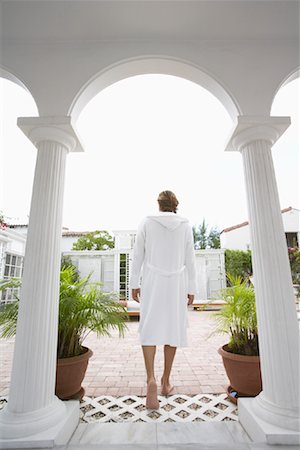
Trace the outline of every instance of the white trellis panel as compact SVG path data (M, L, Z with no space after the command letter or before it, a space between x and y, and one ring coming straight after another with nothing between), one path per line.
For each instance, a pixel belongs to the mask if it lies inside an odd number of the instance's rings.
M196 250L196 261L197 277L198 291L196 294L196 300L203 300L217 298L218 296L218 291L226 286L225 264L224 249L209 249L205 250Z
M101 257L97 256L91 257L90 256L85 254L86 255L79 256L77 259L77 263L76 265L78 269L80 274L83 277L87 277L92 272L90 280L93 282L98 282L102 281L101 272Z
M111 292L114 291L115 269L115 265L114 261L115 259L115 255L111 254L107 254L109 255L102 255L101 260L102 258L102 265L101 280L103 284L103 290L107 292Z
M101 281L103 284L103 291L120 293L120 255L126 255L126 260L122 267L122 275L125 275L126 283L125 289L123 289L126 299L130 300L129 283L132 260L132 249L117 249L105 251L88 251L64 252L64 255L69 256L77 267L81 276L86 276L92 271L91 281ZM197 283L196 301L203 301L217 297L217 294L220 289L226 286L224 250L220 249L212 249L210 250L199 250L195 251L196 257Z

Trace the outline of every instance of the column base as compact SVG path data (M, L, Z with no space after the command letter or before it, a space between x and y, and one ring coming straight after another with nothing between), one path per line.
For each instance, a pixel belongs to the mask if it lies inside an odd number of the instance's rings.
M300 445L300 431L280 427L276 425L267 422L259 417L256 412L257 406L255 402L255 398L240 398L238 401L238 414L240 423L254 442L261 443L285 445Z
M28 448L32 449L37 448L52 448L57 445L65 445L69 440L77 426L79 421L79 401L64 401L65 413L61 419L55 425L33 434L24 437L3 439L3 436L4 425L2 421L2 427L0 441L0 449L17 449Z

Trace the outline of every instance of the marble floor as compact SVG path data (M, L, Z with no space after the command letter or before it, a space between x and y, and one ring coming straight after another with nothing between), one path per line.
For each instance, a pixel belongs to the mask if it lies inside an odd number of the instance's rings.
M261 443L253 443L247 434L238 422L206 422L202 423L129 423L113 424L115 423L80 424L69 442L67 446L56 447L56 449L67 450L141 450L253 450L266 450L270 449L283 450L296 450L296 446L273 446Z
M174 395L167 397L159 397L160 403L159 413L139 407L144 406L145 398L140 398L133 396L127 396L116 398L105 396L93 399L85 397L80 405L80 421L75 431L66 445L57 445L54 450L197 450L300 450L300 446L274 445L253 442L238 421L237 407L227 400L225 394L202 394L197 396ZM2 398L0 404L0 408L4 406L6 399ZM172 410L164 407L173 406ZM220 409L220 405L228 407Z

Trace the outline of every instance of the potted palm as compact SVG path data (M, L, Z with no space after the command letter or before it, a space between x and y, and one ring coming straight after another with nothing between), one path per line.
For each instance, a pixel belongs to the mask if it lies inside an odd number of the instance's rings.
M60 399L83 398L84 390L81 385L85 375L89 359L92 355L92 350L84 346L83 342L90 332L95 332L98 336L105 335L110 335L110 329L118 329L119 336L123 336L126 328L125 320L129 317L124 307L116 301L114 294L110 293L103 293L100 283L89 283L90 276L83 278L78 277L75 267L69 266L63 266L60 275L60 287L58 333L57 362L56 385L55 392ZM1 337L12 337L15 333L19 301L17 301L0 307L0 315ZM6 288L11 286L12 280L8 286L4 281L1 287Z
M255 295L253 286L249 284L248 279L244 280L239 276L233 276L227 272L227 278L230 286L220 290L219 294L225 304L220 310L213 313L213 317L216 322L216 327L211 334L218 333L223 333L229 335L229 341L217 351L222 357L225 370L230 382L230 385L227 390L229 397L236 402L235 397L242 396L256 396L262 389L259 353L257 319L255 301ZM235 396L230 394L235 391Z

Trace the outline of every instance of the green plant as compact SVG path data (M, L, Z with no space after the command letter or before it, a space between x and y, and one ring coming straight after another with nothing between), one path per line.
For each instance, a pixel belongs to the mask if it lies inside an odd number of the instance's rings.
M74 264L71 257L68 255L62 255L61 260L61 270L67 267L72 267L74 268L74 272L73 281L75 281L79 280L80 277L79 272L77 268Z
M257 322L254 287L249 285L248 280L243 280L242 277L227 273L226 275L230 286L220 290L219 297L225 302L221 309L213 313L212 316L216 322L216 328L210 335L217 333L221 334L223 333L229 335L228 350L233 353L245 355L259 355Z
M290 248L292 247L288 247L288 253L291 270L292 279L293 283L297 285L300 284L300 252L298 248L296 247Z
M84 353L83 341L92 330L98 335L110 335L110 329L118 329L120 336L124 336L124 331L127 327L124 320L128 318L127 310L114 299L114 295L110 293L104 293L101 289L100 283L89 283L89 277L76 279L75 268L71 266L62 268L60 275L59 319L58 324L58 342L57 357L62 358L74 356ZM1 337L10 337L14 335L16 331L16 327L19 301L1 306L0 315Z
M114 248L114 238L106 231L102 231L96 230L96 231L88 233L78 239L73 245L72 250L82 251L83 250L106 250Z
M232 275L241 277L243 280L247 280L252 273L252 259L250 250L245 251L239 250L235 250L225 249L225 268L226 272Z
M216 249L220 248L220 232L217 227L212 227L208 232L208 225L203 218L202 224L197 226L193 226L193 230L194 242L195 249L205 249L209 248Z
M60 277L59 321L58 326L58 358L62 358L70 356L75 356L83 353L82 343L89 333L93 330L98 335L110 335L109 328L117 328L120 336L124 336L124 330L126 327L124 321L127 317L127 313L124 307L117 302L112 300L112 294L102 292L100 284L89 284L89 277L82 278L74 282L75 270L72 266L62 269Z
M18 308L19 304L18 301L18 297L14 294L15 301L11 303L0 305L0 321L1 331L0 336L4 338L9 338L13 337L16 333L17 320L18 314ZM21 285L21 280L16 278L12 278L10 279L6 279L0 280L0 293L6 289L15 288L19 288Z

